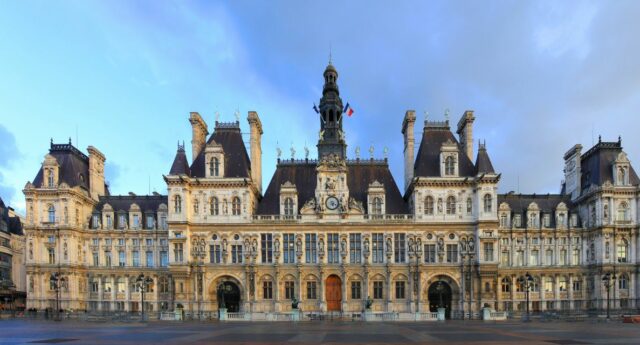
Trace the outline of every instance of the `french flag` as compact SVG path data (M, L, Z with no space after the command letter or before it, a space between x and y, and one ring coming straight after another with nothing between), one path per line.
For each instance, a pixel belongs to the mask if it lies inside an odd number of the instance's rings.
M345 107L343 112L347 114L350 118L354 112L353 108L350 107L349 103L347 103Z

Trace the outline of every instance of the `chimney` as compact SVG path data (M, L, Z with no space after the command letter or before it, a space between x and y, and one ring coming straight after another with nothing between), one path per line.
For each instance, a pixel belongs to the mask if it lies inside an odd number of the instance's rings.
M467 155L470 160L473 161L473 123L475 119L474 115L472 110L468 110L464 112L464 113L458 123L456 132L459 136L459 140Z
M414 109L406 111L402 126L402 133L404 137L404 186L406 192L414 176L414 149L415 145L414 128L416 117Z
M257 188L260 194L262 191L262 184L261 161L262 157L261 144L261 137L263 133L261 121L256 111L249 111L247 120L250 126L250 148L251 170L251 177Z
M192 163L204 148L206 143L206 136L209 134L207 125L198 112L191 112L189 120L192 126Z
M89 154L89 186L91 198L98 201L98 197L105 195L105 178L104 174L105 162L106 158L99 150L92 146L88 146L87 150Z
M571 195L571 200L573 200L580 196L581 192L581 178L582 174L581 167L581 156L582 145L576 144L564 154L565 166L564 170L565 176L565 195Z

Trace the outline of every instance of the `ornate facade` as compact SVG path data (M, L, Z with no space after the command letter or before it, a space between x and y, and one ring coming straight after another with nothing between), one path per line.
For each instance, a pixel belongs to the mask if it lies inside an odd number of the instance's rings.
M291 300L296 299L304 312L361 312L370 298L373 312L418 313L446 307L448 317L460 317L461 312L479 312L484 305L499 310L524 310L526 286L518 280L529 272L531 309L535 311L554 310L598 310L607 303L602 277L609 272L618 277L611 289L611 308L637 308L640 181L622 149L621 142L600 142L583 154L579 144L565 154L565 178L559 195L498 194L500 175L494 169L485 145L480 144L474 156L473 111L464 112L453 132L449 122L425 122L416 154L415 111L406 111L401 127L404 140L404 186L400 191L390 171L387 159L361 158L359 147L349 159L342 124L343 105L339 95L337 71L331 64L325 69L323 93L318 109L320 127L317 159L299 159L278 157L277 168L266 189L262 189L261 148L262 123L256 112L248 112L249 151L243 140L239 122L216 122L211 136L208 125L198 113L190 113L189 121L193 129L190 161L182 144L166 176L168 195L111 196L104 181L105 155L89 146L88 157L70 144L52 144L35 179L25 185L26 208L28 307L47 308L59 293L62 308L108 311L139 311L142 297L137 279L141 272L153 280L144 294L146 311L169 311L181 307L190 312L214 312L223 304L229 312L272 313L291 311ZM58 292L49 277L57 271L66 279Z

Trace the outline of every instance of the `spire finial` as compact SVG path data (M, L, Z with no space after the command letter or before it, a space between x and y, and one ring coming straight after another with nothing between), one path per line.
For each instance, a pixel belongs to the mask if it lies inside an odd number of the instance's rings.
M449 112L450 112L449 108L446 108L445 111L444 116L445 114L445 120L448 121L449 121Z
M69 145L73 144L72 143L71 137L69 137Z

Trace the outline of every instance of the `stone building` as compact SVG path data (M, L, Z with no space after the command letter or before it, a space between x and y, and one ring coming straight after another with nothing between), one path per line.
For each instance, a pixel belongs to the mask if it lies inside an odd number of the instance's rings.
M26 281L24 256L25 238L23 232L21 219L11 207L6 206L0 197L0 303L1 309L10 310L15 310L24 307L26 297L25 290Z
M191 313L216 312L221 304L231 313L257 314L290 312L293 298L299 301L301 310L311 313L358 313L371 298L373 312L413 315L445 307L447 317L461 317L465 311L479 312L484 305L499 310L524 310L526 285L519 279L529 273L531 310L598 310L608 303L602 277L609 272L617 277L610 291L612 308L637 308L638 228L640 182L619 142L600 142L585 153L578 144L565 154L565 178L559 195L498 194L500 175L493 167L486 146L481 143L474 153L473 125L476 117L472 111L464 112L454 128L447 122L425 121L416 146L415 111L406 111L401 127L404 143L404 180L400 190L389 169L387 158L360 157L360 148L349 158L342 125L344 105L339 95L337 70L330 64L323 73L324 84L319 106L318 158L284 158L279 153L276 170L265 190L262 186L262 124L257 112L248 112L249 148L244 143L239 122L216 122L210 135L208 125L197 112L188 117L192 127L191 160L181 144L165 179L168 196L111 196L104 181L105 156L94 147L88 147L88 157L70 144L52 144L35 179L25 185L27 247L28 305L37 308L50 307L59 292L61 307L102 311L138 311L143 297L145 311L170 311L180 307ZM58 292L49 277L57 272L66 279ZM141 273L151 281L142 297L138 278Z

